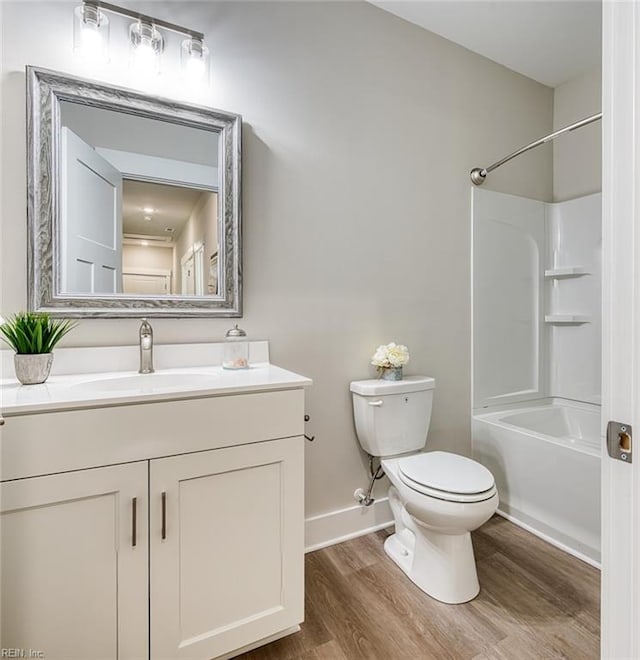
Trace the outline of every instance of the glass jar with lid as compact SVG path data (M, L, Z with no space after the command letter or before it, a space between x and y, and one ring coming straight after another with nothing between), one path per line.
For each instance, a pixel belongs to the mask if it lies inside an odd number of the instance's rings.
M245 331L236 325L225 334L225 342L223 348L222 368L232 370L249 368L249 341Z

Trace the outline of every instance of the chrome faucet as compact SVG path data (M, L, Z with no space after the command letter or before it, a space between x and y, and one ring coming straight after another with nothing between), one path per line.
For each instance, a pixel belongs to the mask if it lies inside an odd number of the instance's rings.
M139 374L149 374L154 372L153 363L153 330L146 318L142 318L142 321L139 332L140 348L140 363Z

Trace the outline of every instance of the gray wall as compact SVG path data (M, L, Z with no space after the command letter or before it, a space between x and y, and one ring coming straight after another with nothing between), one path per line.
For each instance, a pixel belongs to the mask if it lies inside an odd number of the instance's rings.
M563 201L602 191L602 122L599 121L560 137L553 143L554 201ZM601 85L601 69L597 68L554 89L554 131L597 113L602 110Z
M272 361L315 379L306 402L316 443L306 445L307 516L352 505L354 488L365 485L367 468L354 436L348 381L374 375L368 361L378 343L394 341L409 345L412 357L407 373L434 375L437 383L429 445L468 454L470 442L470 168L492 161L552 129L553 91L366 3L336 2L288 3L145 3L147 12L205 31L213 56L212 84L201 101L245 116L243 165L245 328L252 337L270 339ZM73 3L5 3L3 28L6 40L2 81L2 119L4 182L2 205L2 315L26 307L26 267L24 65L28 63L126 85L116 65L91 73L70 52ZM487 188L550 201L552 194L551 148L533 151L491 175ZM136 342L138 323L133 320L85 320L65 341L65 345L129 344ZM156 320L155 341L162 343L219 340L231 324L228 320ZM162 94L184 99L182 87L165 85Z

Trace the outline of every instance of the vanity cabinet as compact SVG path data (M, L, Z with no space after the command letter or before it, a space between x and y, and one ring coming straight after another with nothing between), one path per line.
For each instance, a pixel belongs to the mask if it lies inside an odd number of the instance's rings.
M299 437L155 460L150 464L151 594L151 657L155 660L178 660L184 658L213 658L297 625L303 618L303 496L303 446Z
M226 657L296 630L303 617L304 489L303 393L302 389L9 417L3 431L2 536L2 647L42 650L50 660L142 660L207 660ZM58 474L43 474L42 454L51 454L54 441L67 458L57 458ZM114 465L104 466L104 443L109 443ZM234 417L234 425L225 424L225 415ZM183 433L170 435L180 426Z
M49 660L125 658L140 659L147 657L148 633L147 575L148 557L147 530L147 462L136 463L26 479L4 483L1 490L2 629L1 648L31 649L45 653ZM133 544L133 502L137 505L136 527L137 544Z

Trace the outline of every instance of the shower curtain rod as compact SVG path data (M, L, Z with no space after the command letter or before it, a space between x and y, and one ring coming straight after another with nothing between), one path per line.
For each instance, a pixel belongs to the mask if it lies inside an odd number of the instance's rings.
M487 174L514 158L534 148L551 141L563 134L572 131L596 121L602 119L602 113L599 113L574 123L537 140L514 152L485 168L475 168L471 170L470 175L471 181L476 185L481 185L484 181Z

